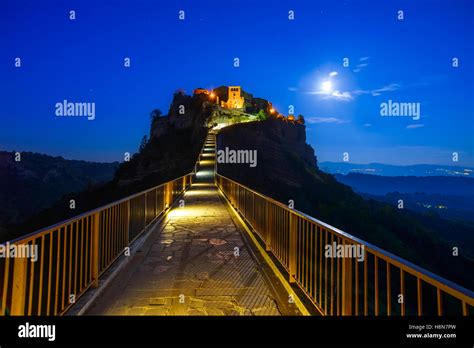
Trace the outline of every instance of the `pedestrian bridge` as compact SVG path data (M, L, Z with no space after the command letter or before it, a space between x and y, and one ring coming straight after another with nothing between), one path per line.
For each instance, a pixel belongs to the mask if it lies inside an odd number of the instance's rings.
M37 262L25 258L0 258L0 302L3 315L232 315L402 315L451 314L468 315L473 313L474 299L473 292L325 223L282 204L216 172L216 134L211 132L208 136L193 171L187 175L15 240L11 244L37 248ZM363 250L363 257L326 257L325 246L335 244L349 249Z

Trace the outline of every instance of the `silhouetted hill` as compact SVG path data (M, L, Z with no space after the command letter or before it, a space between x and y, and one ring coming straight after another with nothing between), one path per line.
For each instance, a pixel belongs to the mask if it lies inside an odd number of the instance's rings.
M334 175L338 181L352 187L356 191L376 195L384 195L391 192L410 193L442 194L447 195L470 196L474 195L474 182L473 178L463 177L437 176L427 176L423 177L409 176L384 176L354 173L345 175L337 174Z
M436 216L425 216L409 211L401 211L390 205L371 200L366 200L347 186L340 183L331 175L321 171L315 165L315 159L311 160L307 157L312 150L306 143L304 126L275 120L235 125L222 130L218 136L218 148L253 149L258 151L258 165L253 169L247 164L219 164L218 169L221 174L233 178L242 183L285 204L291 199L295 201L295 208L360 238L376 245L469 288L474 288L472 250L467 250L464 244L455 244L463 251L461 256L452 256L452 244L442 237L449 231L457 231L459 235L474 235L474 228L441 219Z
M442 176L463 177L474 178L474 168L465 166L455 165L450 166L448 165L424 164L408 165L392 165L379 163L359 164L348 162L322 162L320 165L322 171L333 174L343 174L356 173L377 175L386 176Z
M101 163L72 160L67 160L61 157L54 157L38 153L26 152L21 152L21 161L15 161L15 153L0 151L0 240L8 227L22 222L36 212L48 207L65 194L84 190L88 187L111 179L119 165L119 162L109 163Z
M401 176L391 177L353 173L346 175L336 174L334 175L338 181L351 187L357 192L366 197L385 202L397 206L399 200L403 200L404 204L404 208L423 213L436 214L445 218L456 220L474 221L474 179L467 177L435 176L416 177L408 176Z

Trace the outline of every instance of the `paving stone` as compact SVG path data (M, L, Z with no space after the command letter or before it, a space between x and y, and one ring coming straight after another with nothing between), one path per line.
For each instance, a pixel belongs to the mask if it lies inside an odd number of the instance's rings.
M187 314L191 316L206 316L207 314L205 310L199 309L191 308L187 310Z
M158 307L154 308L151 308L146 310L144 314L144 315L151 316L165 316L169 314L169 308L165 307Z
M225 314L223 310L217 308L211 307L210 308L206 308L206 313L211 316L224 316Z
M127 311L127 315L144 315L147 309L146 307L133 307L135 308L131 308Z
M190 300L189 307L194 308L202 308L206 305L206 301L199 299L193 298Z
M126 307L114 307L105 313L105 315L116 316L126 315L128 311L128 308Z
M196 278L200 280L207 280L211 277L209 277L209 273L207 272L200 272L196 274Z
M216 246L225 244L227 243L227 241L222 239L211 239L209 240L210 244L211 244Z
M172 299L170 298L158 297L160 298L153 298L149 299L148 304L151 306L162 306L169 305L172 303Z

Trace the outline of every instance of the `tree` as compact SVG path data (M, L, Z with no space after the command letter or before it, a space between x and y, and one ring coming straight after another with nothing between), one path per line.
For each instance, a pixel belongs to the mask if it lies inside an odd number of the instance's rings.
M303 115L299 114L301 115L298 115L297 122L300 124L305 124L305 121Z
M148 142L148 138L147 135L144 135L142 139L140 145L139 150L140 154L145 148Z
M262 121L267 119L268 117L267 113L262 109L261 108L257 114L257 120Z
M162 114L161 110L157 109L155 109L150 113L151 123L153 124L155 120L161 116L162 116Z

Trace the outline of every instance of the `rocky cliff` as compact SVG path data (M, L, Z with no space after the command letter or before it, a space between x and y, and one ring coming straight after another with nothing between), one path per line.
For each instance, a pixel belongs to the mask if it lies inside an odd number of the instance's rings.
M305 184L302 180L301 169L318 167L313 148L306 143L306 134L304 125L273 119L260 122L253 122L235 125L222 129L219 134L218 150L222 150L226 147L238 150L256 150L258 164L254 169L245 164L220 164L219 169L224 173L236 173L242 181L254 182L246 176L266 178L270 183L275 180L291 187L302 188ZM298 167L289 168L288 163L298 162ZM234 171L236 165L238 170Z

